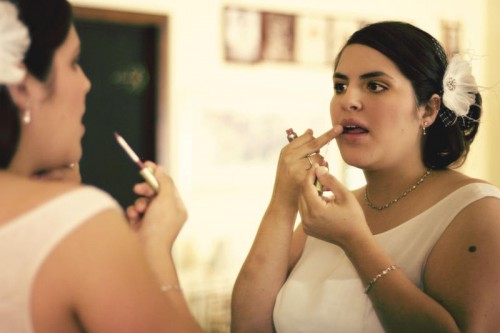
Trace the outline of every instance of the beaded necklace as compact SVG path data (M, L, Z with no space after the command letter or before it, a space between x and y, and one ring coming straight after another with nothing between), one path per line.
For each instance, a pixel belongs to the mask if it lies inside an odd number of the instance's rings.
M421 178L412 186L402 193L397 197L389 202L383 205L379 206L376 205L371 202L368 196L367 185L365 188L365 196L364 194L365 201L369 207L375 210L381 211L388 208L406 196L413 191L430 175L431 171L427 170Z

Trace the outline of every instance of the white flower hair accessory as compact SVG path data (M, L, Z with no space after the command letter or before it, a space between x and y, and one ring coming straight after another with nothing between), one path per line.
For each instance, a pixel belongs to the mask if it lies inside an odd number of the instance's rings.
M446 127L453 125L459 118L464 126L468 128L467 123L471 120L467 116L471 105L475 103L476 95L479 91L469 63L459 55L457 54L452 57L445 72L443 80L443 103L453 114L446 112L440 112L441 117Z
M26 52L30 43L29 33L27 28L18 18L18 12L16 6L7 1L0 1L0 84L14 84L18 83L24 78L26 71L22 64Z

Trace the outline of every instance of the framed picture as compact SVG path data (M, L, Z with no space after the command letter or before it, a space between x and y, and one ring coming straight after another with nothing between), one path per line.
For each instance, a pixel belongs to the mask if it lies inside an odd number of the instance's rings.
M363 22L356 20L341 19L329 18L327 21L326 44L326 61L332 65L338 53L350 36L364 24Z
M461 47L460 43L461 37L461 23L457 21L441 21L442 39L442 43L446 54L449 60L454 54L460 53Z
M259 11L226 7L224 10L223 17L224 15L224 40L225 56L227 61L240 62L245 62L250 63L259 61L261 59L262 37L262 15Z
M295 22L295 16L291 15L265 12L263 14L263 45L262 56L264 61L281 61L290 62L294 61L294 44Z
M323 65L328 62L327 59L326 47L327 43L326 37L327 29L327 21L324 17L300 16L296 18L295 35L295 60L300 63L313 64L319 64Z

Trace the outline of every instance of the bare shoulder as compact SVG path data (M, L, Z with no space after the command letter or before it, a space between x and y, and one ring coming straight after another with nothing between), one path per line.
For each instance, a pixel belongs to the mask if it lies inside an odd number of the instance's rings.
M434 180L433 183L435 188L441 188L445 192L451 192L459 188L469 184L476 183L488 183L481 179L471 177L462 173L458 171L452 170L434 170L433 175Z
M458 171L452 170L434 170L431 175L427 184L426 185L428 190L424 197L419 198L419 200L426 209L434 205L435 203L463 187L472 184L489 184L485 181L480 179L470 177Z
M85 331L102 332L137 332L141 330L151 332L166 331L165 326L175 312L166 308L166 301L145 259L138 239L119 211L112 209L106 209L93 216L59 243L46 260L36 279L33 292L33 319L36 327L42 328L38 332L49 332L60 331L75 332L80 327L85 327Z
M489 332L494 327L500 325L500 272L500 243L500 199L496 190L492 187L493 195L487 194L473 201L461 210L458 213L437 243L429 256L425 271L424 279L427 293L443 304L452 314L459 325L467 331L480 331ZM451 173L442 178L449 181L446 191L451 192L457 189L470 184L488 184L481 180L471 178L455 173Z
M0 210L0 225L6 223L12 219L25 213L65 193L82 186L77 184L66 182L45 181L28 179L4 173L0 175L0 182L2 186L2 191L0 191L0 206L9 208Z
M50 252L37 274L33 287L32 296L32 311L33 323L39 332L51 332L58 331L75 332L80 331L74 312L80 312L79 307L86 307L83 302L84 298L80 296L80 292L93 294L97 291L87 287L89 281L99 280L97 271L101 269L102 277L107 277L107 269L116 269L112 260L117 258L109 251L114 248L118 251L123 251L124 255L128 254L129 248L137 249L124 235L125 230L116 221L121 221L121 216L116 210L106 209L90 217L57 244L55 248ZM105 287L97 292L106 296ZM108 263L108 267L103 267L104 262ZM109 281L102 286L109 286ZM107 245L103 244L106 237Z
M465 186L477 184L473 192L481 192L474 197L470 199L470 203L466 204L462 209L457 208L456 215L437 243L431 254L431 259L439 254L446 256L447 254L452 255L453 251L461 251L465 250L469 253L475 253L481 244L492 246L498 244L497 240L500 233L500 190L485 181L468 177L459 173L453 172L445 176L437 182L438 187L441 187L443 192L449 194L465 187ZM446 251L439 252L444 249Z

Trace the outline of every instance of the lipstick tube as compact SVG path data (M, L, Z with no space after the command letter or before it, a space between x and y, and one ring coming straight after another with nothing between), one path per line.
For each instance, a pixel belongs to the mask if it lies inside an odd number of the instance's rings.
M139 173L148 184L149 184L157 193L159 189L159 185L158 181L154 175L152 169L148 167L145 167L141 169Z
M139 173L148 184L158 193L159 188L159 184L158 180L154 177L154 171L150 168L144 165L137 155L123 138L119 134L115 132L115 137L117 141L131 159L137 164L140 169Z
M298 137L297 135L292 128L286 129L287 139L290 142L297 138ZM316 179L314 183L314 184L317 190L320 195L323 193L323 185L321 184L317 178Z

